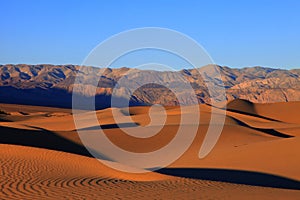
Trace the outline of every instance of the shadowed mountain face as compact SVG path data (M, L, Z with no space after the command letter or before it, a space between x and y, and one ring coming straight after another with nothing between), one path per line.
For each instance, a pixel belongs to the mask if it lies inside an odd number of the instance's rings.
M261 103L273 102L300 101L300 70L287 70L258 67L238 69L233 69L226 67L214 66L198 69L183 70L176 72L144 71L136 69L122 68L117 69L86 67L82 68L74 65L29 65L21 64L19 65L0 65L0 102L5 103L10 103L65 107L72 107L72 92L75 85L76 87L76 94L87 99L92 98L96 98L96 108L104 108L110 106L110 98L116 86L119 90L115 93L118 99L123 99L131 95L130 105L147 105L151 104L178 105L180 102L185 105L197 103L190 98L191 94L186 87L186 83L191 86L196 95L198 103L210 103L210 97L213 97L217 101L234 99L239 98ZM210 83L221 87L223 83L226 90L226 97L216 89L209 92L206 85ZM136 89L134 92L127 90L132 84ZM222 77L214 76L218 70ZM144 85L140 83L147 82L153 83ZM77 76L77 85L73 84ZM176 96L172 90L176 90L177 96Z

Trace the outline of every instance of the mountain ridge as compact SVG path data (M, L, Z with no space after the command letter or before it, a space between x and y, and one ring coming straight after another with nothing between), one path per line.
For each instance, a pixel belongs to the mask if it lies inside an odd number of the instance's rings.
M191 86L195 92L198 103L209 103L213 100L223 100L222 91L217 90L213 91L208 90L207 85L209 81L212 84L217 85L221 88L223 85L226 92L225 100L244 99L256 103L265 103L295 101L300 101L300 69L293 69L289 70L264 67L231 68L226 66L212 65L203 68L191 69L183 69L179 71L168 71L142 70L124 67L120 68L110 68L82 67L78 65L60 65L42 64L38 65L16 64L8 64L4 65L0 65L0 103L12 103L36 105L64 107L72 107L72 92L75 86L77 94L90 98L94 98L94 91L96 91L96 100L97 108L105 108L110 106L110 98L119 82L122 81L123 86L121 85L117 95L121 98L131 95L130 105L149 105L153 104L174 105L179 105L180 102L187 105L195 103L189 97L191 94L187 92L183 82L187 81ZM127 88L135 84L138 89L132 94ZM176 97L172 91L174 89L178 91L179 97ZM143 81L151 83L142 86ZM99 80L96 85L94 80ZM219 72L221 76L217 76Z

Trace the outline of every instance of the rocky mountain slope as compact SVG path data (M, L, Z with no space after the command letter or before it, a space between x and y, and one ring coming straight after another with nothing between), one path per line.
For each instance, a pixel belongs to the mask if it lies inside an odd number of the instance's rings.
M112 94L122 98L127 96L131 96L130 105L160 104L169 105L176 105L180 102L184 104L191 104L195 103L191 97L191 91L186 87L191 86L197 98L197 101L201 103L210 103L212 98L217 101L228 100L239 98L261 103L273 102L300 101L300 69L288 70L257 67L234 69L228 67L214 66L209 66L199 69L186 69L176 72L148 71L126 68L119 68L117 69L88 67L80 68L80 66L70 65L31 65L19 64L17 65L0 65L0 102L5 103L11 103L65 107L72 107L72 94L73 88L76 95L83 96L87 98L96 98L96 107L103 108L110 106L110 98ZM207 85L211 84L218 87L213 90L208 90ZM219 89L224 86L226 93L226 98ZM136 88L133 92L127 89L131 87ZM218 70L222 77L216 76ZM176 90L177 98L174 93ZM94 95L96 90L96 97Z

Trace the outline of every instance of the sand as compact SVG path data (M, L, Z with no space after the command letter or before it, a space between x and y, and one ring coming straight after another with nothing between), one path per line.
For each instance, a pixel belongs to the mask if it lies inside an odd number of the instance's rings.
M210 121L211 113L211 107L207 105L199 105L201 118L199 127L195 140L185 153L177 160L170 165L156 172L134 174L113 170L91 156L82 143L76 131L71 110L66 109L31 106L0 104L0 110L4 111L10 115L0 114L0 157L1 169L0 184L1 190L0 199L149 199L300 199L300 161L299 157L300 149L300 113L292 112L300 108L300 102L264 104L255 104L242 100L236 100L228 103L223 131L214 149L203 159L199 159L198 154ZM131 107L128 113L125 109L113 108L97 111L96 115L108 138L117 145L124 149L138 153L151 151L159 149L168 143L175 135L180 123L181 114L189 116L194 111L193 106L183 108L183 113L179 107L166 107L167 119L161 131L157 134L148 138L134 138L127 135L115 125L115 121L112 117L112 110L117 113L118 119L125 123L142 126L148 130L156 129L151 124L149 116L149 107ZM99 124L89 119L87 115L81 128L89 130ZM184 124L188 131L195 123L192 119ZM108 161L117 165L124 165L113 161ZM124 129L133 129L137 127L131 126ZM213 126L220 126L219 121ZM219 110L221 116L223 111ZM160 119L158 114L156 118Z

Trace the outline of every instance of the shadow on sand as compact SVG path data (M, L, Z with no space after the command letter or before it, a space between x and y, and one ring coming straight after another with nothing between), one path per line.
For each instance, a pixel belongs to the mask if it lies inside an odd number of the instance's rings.
M175 176L189 178L217 181L232 183L239 184L243 184L255 186L259 186L289 189L300 190L300 182L295 180L290 179L274 175L256 172L244 171L240 170L218 169L196 168L164 168L156 171L159 173Z
M108 124L102 125L98 126L100 125L85 128L79 129L77 130L81 131L80 130L84 131L93 130L99 130L100 128L103 129L109 129L122 128L126 128L139 127L139 124L137 123L121 123L119 124Z
M84 146L71 141L60 136L53 132L42 129L36 130L16 129L18 128L2 127L0 125L0 144L9 144L26 146L43 148L53 150L60 151L77 154L90 157L94 157L88 151L93 152L94 155L97 155L97 158L106 160L110 160L110 159L93 151L92 149L87 150Z
M250 126L249 125L245 123L240 120L233 117L230 117L234 120L240 125L245 127L259 131L264 133L270 135L283 138L290 138L295 136L291 136L277 131L273 129L262 128L258 128Z

